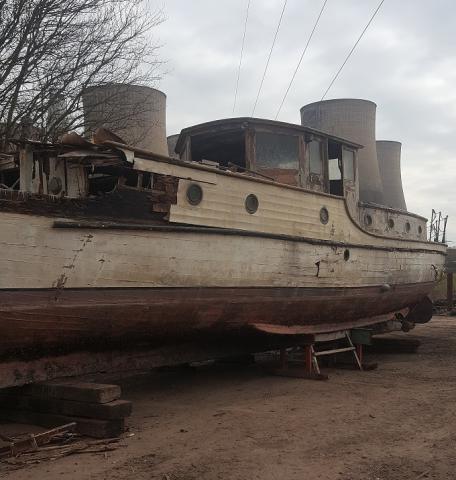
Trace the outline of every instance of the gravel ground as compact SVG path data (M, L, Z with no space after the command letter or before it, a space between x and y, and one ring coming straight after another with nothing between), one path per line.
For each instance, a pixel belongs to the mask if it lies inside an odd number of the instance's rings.
M14 463L0 464L0 477L13 480L59 479L136 480L241 480L306 479L343 480L456 479L456 317L435 317L429 324L417 327L413 332L393 336L421 340L421 346L416 354L393 353L369 355L367 360L380 363L376 371L327 370L331 379L325 382L268 376L260 366L225 366L215 365L186 370L157 373L123 381L124 397L135 402L129 432L114 451L97 454L76 454L52 461L45 459L36 464L28 464L23 456ZM12 426L0 426L0 431L11 433Z

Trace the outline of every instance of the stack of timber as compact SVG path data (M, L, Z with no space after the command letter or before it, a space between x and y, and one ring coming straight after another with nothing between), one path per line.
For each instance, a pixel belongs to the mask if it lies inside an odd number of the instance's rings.
M73 422L76 422L76 431L82 435L98 438L108 438L117 436L125 431L125 418L131 415L132 405L130 401L121 400L121 388L117 385L89 383L73 383L41 383L0 390L0 419L12 422L31 424L47 427L54 427Z

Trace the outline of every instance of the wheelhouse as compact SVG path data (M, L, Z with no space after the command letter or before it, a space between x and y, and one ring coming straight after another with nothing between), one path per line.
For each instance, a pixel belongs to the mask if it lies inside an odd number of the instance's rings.
M274 121L251 118L236 118L215 121L198 125L182 130L176 146L176 151L183 160L217 165L224 168L266 178L281 183L340 196L347 196L348 192L358 198L357 151L361 145L303 126Z

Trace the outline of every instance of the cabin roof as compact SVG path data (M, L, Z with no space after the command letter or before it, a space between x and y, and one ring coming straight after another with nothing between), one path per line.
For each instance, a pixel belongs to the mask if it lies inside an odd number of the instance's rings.
M216 120L199 124L182 129L175 147L176 152L181 153L184 148L186 137L197 134L204 134L219 133L225 130L245 130L249 125L254 126L261 126L270 128L273 132L274 129L281 130L286 129L300 133L305 132L323 136L343 144L350 147L358 149L363 148L363 146L352 141L335 136L326 132L320 131L306 126L273 120L248 117L236 117Z

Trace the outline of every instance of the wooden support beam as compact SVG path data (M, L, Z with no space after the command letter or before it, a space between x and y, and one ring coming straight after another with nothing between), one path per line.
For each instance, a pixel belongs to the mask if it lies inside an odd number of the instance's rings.
M2 394L10 395L23 394L37 397L41 397L91 403L98 403L102 404L111 402L120 398L121 394L121 388L117 385L101 384L80 382L78 383L70 383L67 381L65 382L39 383L27 385L20 388L10 388L2 390Z
M125 400L117 400L107 403L92 403L59 399L57 398L33 396L20 394L14 395L8 395L2 394L0 389L0 408L2 408L58 414L70 416L93 418L104 420L124 418L130 416L132 411L132 402Z

